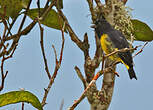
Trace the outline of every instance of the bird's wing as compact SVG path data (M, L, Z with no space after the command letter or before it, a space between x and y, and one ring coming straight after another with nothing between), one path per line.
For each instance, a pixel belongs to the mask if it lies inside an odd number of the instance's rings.
M119 49L128 48L129 48L129 46L128 42L124 36L120 31L116 30L112 31L111 31L107 33L111 40L115 48ZM133 66L133 62L131 52L129 51L125 51L127 52L120 52L118 53L119 57L123 60L123 62L129 66Z
M129 48L129 45L126 39L123 34L119 31L117 30L113 30L115 31L111 31L107 33L112 41L113 41L114 46L119 49L125 48Z

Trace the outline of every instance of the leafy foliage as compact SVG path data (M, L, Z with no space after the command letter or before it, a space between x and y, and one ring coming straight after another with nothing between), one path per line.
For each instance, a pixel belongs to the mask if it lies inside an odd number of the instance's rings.
M61 29L63 25L63 20L54 9L51 9L50 11L46 16L44 20L40 21L40 22L46 26L48 26L48 27L56 29L61 30ZM37 8L33 9L30 9L27 14L33 21L37 16L38 18L39 13L39 9ZM41 13L43 10L43 8L41 8L40 11Z
M153 39L153 32L151 28L145 23L135 19L133 19L132 21L131 19L134 28L134 32L135 40L142 41L152 41Z
M33 104L31 105L33 106L39 110L43 110L43 109L40 102L39 101L37 97L33 94L27 91L14 91L10 92L3 94L0 95L0 107L5 106L11 104L22 102L25 102Z
M29 1L30 0L0 0L0 13L4 15L8 18L9 17L13 18L17 17L22 9L26 7Z

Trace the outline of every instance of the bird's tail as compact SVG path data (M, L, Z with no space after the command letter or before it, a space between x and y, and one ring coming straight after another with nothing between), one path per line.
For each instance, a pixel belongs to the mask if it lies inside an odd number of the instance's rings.
M128 70L129 75L130 79L135 78L137 81L137 78L134 70L133 67L130 67Z

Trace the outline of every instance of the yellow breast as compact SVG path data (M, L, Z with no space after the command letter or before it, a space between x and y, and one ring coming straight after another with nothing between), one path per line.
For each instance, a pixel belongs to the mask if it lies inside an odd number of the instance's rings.
M106 55L111 53L117 49L118 48L113 47L113 45L109 38L108 39L108 35L107 34L103 34L101 37L100 41L102 49ZM124 63L122 59L121 61L121 58L116 54L109 56L110 59L114 61L118 61L123 63L126 67L128 70L129 68L129 66Z
M101 37L100 42L101 42L101 46L103 50L105 53L105 54L109 54L110 52L108 49L108 45L110 45L110 42L108 42L108 36L105 34L104 33Z
M115 49L113 46L113 45L109 39L107 34L104 34L102 35L100 40L102 49L106 55L111 53L116 50ZM108 57L112 60L116 60L115 61L117 60L118 61L122 60L118 57L119 56L115 54Z

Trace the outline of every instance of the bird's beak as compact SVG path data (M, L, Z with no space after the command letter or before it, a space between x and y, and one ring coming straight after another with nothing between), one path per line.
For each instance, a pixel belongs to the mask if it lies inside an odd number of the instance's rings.
M90 26L90 27L95 29L96 27L96 25L94 24Z

